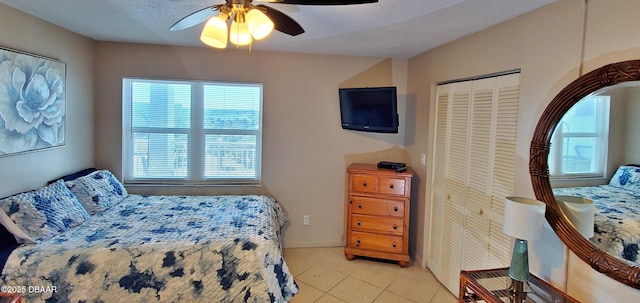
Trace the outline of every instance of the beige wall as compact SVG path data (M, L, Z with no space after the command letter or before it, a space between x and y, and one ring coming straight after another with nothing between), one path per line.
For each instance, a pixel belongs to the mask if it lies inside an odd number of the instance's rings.
M414 142L408 142L406 147L412 164L419 162L421 152L430 154L434 102L433 87L437 82L521 68L521 88L515 188L515 195L534 197L528 170L529 146L533 131L541 114L547 105L560 90L579 75L583 0L560 0L558 2L476 34L469 36L410 59L408 97L417 100L415 129L422 130L416 133ZM630 0L589 0L584 72L589 71L609 62L640 58L640 37L631 29L640 29L640 19L634 15L640 10L640 1ZM571 293L584 302L630 302L639 300L640 292L608 279L600 277L583 262L573 262L566 277ZM555 284L564 282L565 261L557 262L549 261L564 257L563 247L557 245L544 252L551 255L543 256L540 249L535 249L532 270ZM430 203L427 198L423 205L421 201L418 212L425 215L416 224L425 230L424 237L418 238L417 253L425 262L428 254L429 230L429 211ZM429 196L430 175L421 170L420 177L426 181L420 191L421 199ZM544 243L539 243L539 247L547 245L553 246L554 239L550 239ZM609 292L605 289L616 289L616 292Z
M344 169L350 162L407 161L417 171L411 230L411 247L420 263L426 261L429 237L429 166L420 165L421 153L430 160L433 88L436 82L521 68L521 100L515 190L518 195L533 196L528 173L529 142L538 118L555 94L579 75L583 0L561 0L557 3L407 60L380 58L332 56L256 52L112 43L96 43L0 4L0 45L56 58L67 62L67 145L61 148L0 158L0 196L40 186L47 180L83 167L92 165L113 170L117 175L121 170L121 80L123 76L260 82L264 83L264 157L262 188L132 188L131 192L168 194L173 193L211 194L226 193L264 193L274 195L284 206L293 221L285 234L285 246L319 246L342 245L344 240ZM606 63L640 57L640 37L633 30L640 28L640 2L633 0L590 0L584 70L589 71ZM396 85L399 89L401 131L398 135L360 133L342 130L339 125L338 87ZM594 273L584 262L570 258L568 289L583 302L636 301L640 298L639 292ZM306 227L301 224L303 214L311 215L311 225ZM545 276L558 271L545 272L544 264L535 266ZM565 263L551 265L565 269ZM563 247L551 247L562 252ZM563 280L554 276L550 280Z
M0 4L0 46L48 57L66 62L66 146L15 155L0 157L0 197L7 196L18 192L42 187L47 181L93 164L93 41L55 26L34 17Z
M638 151L640 147L640 123L638 117L640 117L640 90L639 83L637 82L632 86L622 86L615 89L607 90L611 97L611 125L609 131L609 153L608 157L610 165L607 176L612 176L620 165L635 163L640 163L640 154Z
M624 164L633 163L640 163L640 119L636 118L640 116L640 88L634 88L632 92L629 93L628 98L627 116L625 120L627 132L626 136L628 139L624 146L626 156Z
M207 48L195 48L101 42L97 44L95 81L96 85L96 166L110 169L118 175L121 171L121 145L122 77L140 77L251 82L263 82L263 144L262 187L254 187L127 187L133 193L170 194L204 194L255 193L272 195L282 204L289 215L291 224L285 231L285 246L343 246L345 241L344 227L345 167L352 162L404 161L408 156L404 152L407 60L395 60L383 58L350 57L258 52L228 49L223 51ZM341 129L338 97L338 87L384 86L397 85L401 126L398 134L377 134L349 131ZM302 215L310 215L310 226L302 225Z

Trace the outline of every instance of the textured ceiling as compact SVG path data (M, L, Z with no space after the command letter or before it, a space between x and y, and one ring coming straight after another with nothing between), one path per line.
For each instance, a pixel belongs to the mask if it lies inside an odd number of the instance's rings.
M293 37L276 31L264 40L254 42L251 48L255 51L263 50L308 53L403 58L409 58L436 47L518 16L558 0L381 0L377 3L345 6L316 6L275 4L255 0L254 4L264 4L285 12L303 26L306 33ZM3 3L95 40L206 47L198 40L203 24L183 31L169 31L170 26L188 14L211 5L225 3L223 0L5 0L0 0Z

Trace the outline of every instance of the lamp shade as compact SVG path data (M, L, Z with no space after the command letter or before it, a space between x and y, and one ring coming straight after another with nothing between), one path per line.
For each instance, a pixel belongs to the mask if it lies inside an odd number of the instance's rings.
M581 235L587 238L592 238L594 235L594 223L595 207L593 201L587 198L572 196L555 196L556 200L559 204L564 213L575 228L579 231Z
M248 28L254 39L259 40L264 38L270 34L274 28L274 24L264 13L257 9L251 9L246 15L246 21Z
M202 42L210 46L217 48L225 48L227 45L227 25L225 21L218 17L211 17L204 27L200 38Z
M242 46L244 45L248 45L252 42L252 38L250 33L246 22L240 22L235 20L231 23L231 27L229 37L230 41L234 44Z
M546 208L545 203L537 200L520 197L506 197L505 202L504 213L503 232L518 239L529 240L533 240L537 239L541 236L543 223L544 223L544 215Z

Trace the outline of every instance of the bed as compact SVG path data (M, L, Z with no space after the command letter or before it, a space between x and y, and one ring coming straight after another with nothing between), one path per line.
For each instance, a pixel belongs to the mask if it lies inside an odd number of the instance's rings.
M625 165L619 167L608 184L588 187L553 188L555 196L566 195L588 198L594 201L596 209L595 215L594 236L591 241L602 250L615 256L634 262L640 262L640 167L633 165Z
M0 224L17 240L4 251L9 250L0 280L4 292L20 292L31 302L285 302L295 295L299 290L282 256L281 231L287 220L285 212L273 198L266 196L147 196L129 194L110 172L98 170L84 176L69 180L59 180L39 190L19 194L0 200Z

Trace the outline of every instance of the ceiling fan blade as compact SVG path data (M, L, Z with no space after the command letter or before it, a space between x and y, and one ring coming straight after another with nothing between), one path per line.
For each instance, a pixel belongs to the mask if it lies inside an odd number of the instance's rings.
M276 0L274 1L269 1L269 2L285 4L310 5L345 5L358 4L377 3L379 0Z
M287 15L276 9L263 5L256 5L265 11L263 12L273 21L274 25L274 29L284 33L292 36L296 36L301 34L305 32L305 31L299 23Z
M192 27L201 23L205 21L214 16L219 9L218 5L214 6L210 6L195 12L185 17L178 21L170 27L171 31L183 30Z

